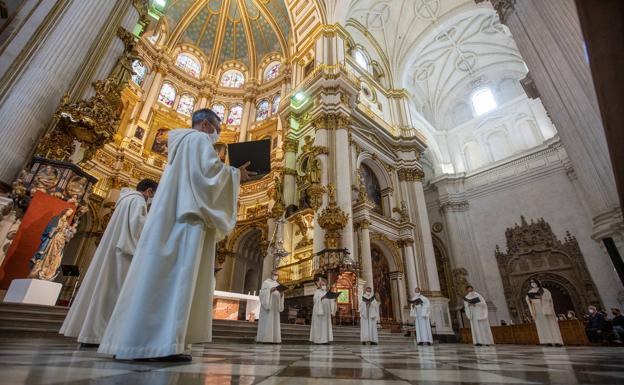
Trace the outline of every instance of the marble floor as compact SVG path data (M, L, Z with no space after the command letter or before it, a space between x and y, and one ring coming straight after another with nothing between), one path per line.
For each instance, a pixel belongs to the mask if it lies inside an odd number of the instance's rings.
M315 384L336 385L479 384L624 384L624 350L620 348L602 347L569 347L565 348L503 345L479 348L460 344L443 344L430 347L421 347L408 343L389 346L335 345L325 346L303 345L270 345L210 344L192 347L193 363L163 363L119 362L98 354L92 349L79 350L74 343L55 340L1 339L0 344L0 385L50 385L55 384L92 385L172 385L176 384L205 385L217 384L302 385Z

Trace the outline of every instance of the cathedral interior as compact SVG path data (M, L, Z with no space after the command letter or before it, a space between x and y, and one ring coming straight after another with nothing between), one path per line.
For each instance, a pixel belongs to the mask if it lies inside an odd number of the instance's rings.
M256 140L270 140L271 173L240 187L236 228L217 247L216 290L255 295L275 267L281 283L288 286L283 322L309 319L315 278L325 276L339 293L336 323L353 325L363 287L371 286L381 301L381 327L396 331L410 322L408 301L417 286L431 301L431 319L440 340L453 341L466 322L462 301L466 285L473 285L487 300L490 324L499 325L502 319L521 324L529 312L524 296L529 280L537 278L552 292L556 312L584 314L590 304L602 309L624 306L624 221L615 175L623 169L614 159L610 115L601 112L604 95L595 93L590 65L591 41L583 38L574 1L432 0L224 0L4 1L0 23L0 140L0 179L1 185L0 262L7 258L31 198L39 191L76 204L77 227L64 252L62 263L86 272L123 187L134 187L143 178L158 180L167 164L169 130L190 127L193 110L210 107L221 119L221 136L215 147L224 158L228 144ZM78 277L58 275L63 287L59 303L67 305L76 289Z

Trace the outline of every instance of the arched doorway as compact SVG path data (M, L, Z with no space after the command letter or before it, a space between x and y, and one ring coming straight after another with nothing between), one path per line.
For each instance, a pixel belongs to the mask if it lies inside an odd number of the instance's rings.
M393 318L394 313L393 310L392 291L390 275L390 270L388 262L386 258L379 248L373 246L371 249L372 264L373 270L373 281L375 292L379 295L380 303L381 318Z
M245 276L243 293L247 294L248 293L254 294L253 293L258 291L259 289L259 282L258 284L259 275L258 271L255 269L249 269L246 274Z
M534 275L528 278L523 284L520 292L521 300L526 304L523 307L524 316L529 317L530 313L525 299L526 293L530 287L529 280L534 279L539 280L543 287L547 289L551 292L555 314L566 314L569 310L573 310L577 314L581 314L584 310L581 299L572 284L563 277L552 273Z
M253 227L244 233L239 239L236 244L233 265L231 271L231 280L229 287L231 291L245 294L249 292L254 293L259 291L261 278L262 266L264 254L263 250L259 247L263 238L263 234L261 228Z

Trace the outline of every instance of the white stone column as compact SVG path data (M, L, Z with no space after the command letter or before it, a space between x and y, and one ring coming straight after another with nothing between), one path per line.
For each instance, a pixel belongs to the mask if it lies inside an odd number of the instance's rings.
M247 134L249 127L253 124L254 120L253 117L255 116L254 112L254 108L253 99L246 97L244 101L243 112L240 128L239 142L243 142L247 140Z
M358 223L359 229L359 233L361 249L359 250L360 254L360 258L362 277L365 281L365 285L372 288L374 291L373 271L369 229L370 221L365 219Z
M334 162L333 167L335 176L336 196L336 201L338 205L348 216L348 220L346 225L342 232L342 247L346 248L353 254L353 243L354 245L353 235L351 179L350 147L347 126L343 126L339 125L333 132L335 133L335 144L332 156Z
M403 275L401 271L390 272L389 277L390 280L392 291L394 295L392 295L393 315L381 315L385 317L393 316L395 320L401 323L405 323L405 319L404 308L406 303L405 298L405 286L403 280Z
M401 247L403 252L403 258L405 262L406 273L408 286L408 295L410 299L413 294L415 288L418 287L417 273L416 271L414 254L413 249L414 241L411 239L405 239L400 242Z
M262 281L270 277L273 269L274 260L271 256L267 255L266 250L262 250L262 254L264 255L262 267L262 278L261 276ZM276 227L276 220L273 218L269 218L267 224L268 228L267 230L268 242L270 242ZM276 234L276 240L282 239L282 234Z
M52 115L60 103L62 95L70 88L72 79L83 69L81 65L90 53L90 49L101 37L99 33L109 14L115 9L116 1L73 0L47 38L33 54L33 58L10 90L8 90L6 98L0 106L0 119L2 126L0 133L0 141L3 145L3 149L0 153L0 181L10 184L21 168L29 159L32 150L51 119Z
M327 195L324 193L322 200L322 204L315 214L313 233L313 252L316 253L326 248L324 241L325 231L318 224L318 215L327 204ZM320 154L317 156L321 163L321 185L326 187L329 182L329 171L330 165L328 155L324 154ZM320 146L329 148L328 132L325 128L320 128L315 131L314 144L316 146Z
M426 268L427 286L427 291L440 292L440 286L436 261L429 221L424 193L421 177L416 179L412 185L417 210L413 219L417 226L416 232L418 230L421 244L417 252L418 259L422 259Z
M285 153L284 158L285 169L284 174L283 196L286 207L293 204L296 204L295 200L296 192L296 155L298 144L296 140L287 137L284 140L283 148Z
M149 90L146 94L144 102L139 119L142 123L143 122L147 123L149 118L150 113L153 106L156 102L161 88L163 84L163 79L166 73L166 67L160 66L155 66L153 74L153 78L149 87Z

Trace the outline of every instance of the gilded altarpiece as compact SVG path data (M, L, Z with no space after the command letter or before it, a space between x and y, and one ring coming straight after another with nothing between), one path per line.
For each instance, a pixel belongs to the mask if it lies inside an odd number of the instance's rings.
M525 297L529 287L528 279L535 278L553 293L553 300L556 312L562 313L568 310L574 310L579 315L590 305L602 306L597 290L591 278L576 238L567 231L563 241L559 240L552 230L550 226L543 218L529 223L521 216L521 224L507 229L505 233L507 246L507 252L501 252L497 244L495 253L504 288L504 292L512 318L517 322L526 322L529 317L529 312L525 301Z

